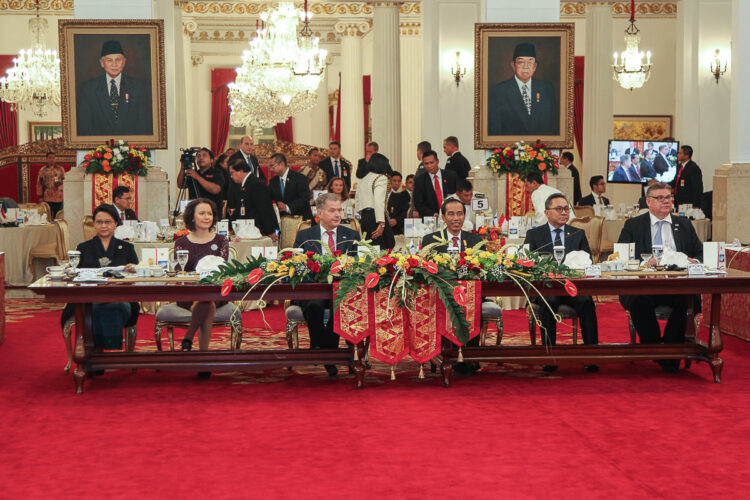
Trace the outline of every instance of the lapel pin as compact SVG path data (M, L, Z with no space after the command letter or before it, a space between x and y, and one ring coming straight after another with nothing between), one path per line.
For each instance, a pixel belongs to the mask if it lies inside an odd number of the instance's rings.
M536 94L536 102L539 103L540 101L540 94L538 91Z
M120 245L117 246L118 250L121 250L122 248L122 246Z
M126 92L125 95L125 102L128 103L129 103L129 93Z

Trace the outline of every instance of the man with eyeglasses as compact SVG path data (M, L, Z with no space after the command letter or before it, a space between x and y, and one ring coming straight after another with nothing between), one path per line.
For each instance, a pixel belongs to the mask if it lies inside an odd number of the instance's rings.
M663 245L664 251L668 249L686 254L692 263L702 260L702 245L689 219L671 214L673 208L671 187L667 184L657 182L648 187L646 194L646 201L649 212L630 219L626 222L618 239L618 243L635 243L635 255L652 254L652 245ZM642 344L659 343L680 343L684 341L687 322L686 295L638 295L636 296L620 296L620 302L629 312ZM662 338L655 314L655 308L661 305L670 306L672 310ZM666 372L675 372L679 367L679 360L656 360ZM650 264L656 263L652 257Z
M541 226L547 223L546 210L546 201L552 194L562 194L560 190L545 184L541 173L537 172L530 172L524 179L525 188L526 192L530 195L535 213L535 226ZM575 218L575 214L571 208L570 219Z
M521 43L516 45L510 65L515 76L493 86L490 91L488 102L488 135L558 135L560 127L558 106L553 84L533 77L537 69L537 63L535 47L532 43Z
M530 250L542 254L552 254L555 246L563 246L565 255L573 251L584 251L590 255L590 248L584 230L567 225L571 212L570 204L563 193L554 193L545 200L545 213L548 223L536 227L528 231L524 243L529 245ZM574 297L566 296L549 296L533 299L539 306L542 325L542 338L545 345L556 345L556 322L552 310L556 314L561 306L565 305L574 309L578 317L584 344L598 344L598 328L595 304L590 296L578 295ZM547 372L554 372L558 367L554 365L549 365L542 368ZM587 365L586 370L593 372L598 371L598 365Z
M285 155L279 153L272 155L270 168L271 172L274 176L269 183L269 188L272 200L276 203L280 216L289 215L301 215L305 220L309 220L313 219L310 203L311 196L307 180L305 176L288 168Z

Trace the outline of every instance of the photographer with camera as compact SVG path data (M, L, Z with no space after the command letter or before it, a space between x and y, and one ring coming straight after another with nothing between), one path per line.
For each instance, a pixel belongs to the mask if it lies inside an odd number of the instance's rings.
M223 204L221 192L226 179L221 169L213 166L214 153L206 147L186 149L180 159L181 167L177 179L177 183L180 188L188 190L189 199L206 198L214 202L220 211Z

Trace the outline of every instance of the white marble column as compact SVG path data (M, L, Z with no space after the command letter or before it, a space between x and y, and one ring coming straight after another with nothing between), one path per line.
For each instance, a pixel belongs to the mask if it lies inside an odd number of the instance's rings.
M356 166L357 159L364 157L364 135L365 131L362 83L361 36L369 30L369 25L365 20L359 21L345 21L335 24L335 30L342 35L341 50L341 142L342 155Z
M295 143L327 148L329 140L328 127L328 109L327 80L328 72L326 71L317 90L317 102L315 106L309 110L294 116L292 121L294 138Z
M379 143L380 151L388 157L392 165L401 166L401 102L399 6L402 2L373 2L373 41L375 49L373 53L372 96L373 140Z
M673 136L678 137L681 142L687 144L698 144L700 136L700 107L695 104L699 102L699 66L700 62L699 45L700 38L699 25L699 1L681 2L677 11L678 25L676 45L676 90L675 123Z
M732 17L731 60L727 75L731 79L729 124L730 134L730 162L717 169L713 181L713 211L712 240L717 241L731 241L736 238L744 242L750 240L750 227L747 223L745 215L750 208L750 200L747 195L750 191L750 121L750 97L747 90L750 86L750 65L746 56L750 51L750 34L744 22L750 15L750 4L745 0L732 0Z
M402 134L401 147L401 161L398 165L391 159L392 167L402 173L404 180L407 175L415 173L418 162L416 155L417 144L422 140L423 124L424 94L423 90L424 74L423 69L422 30L421 23L414 21L401 22L401 41L400 45L401 65L401 130Z
M587 173L580 178L584 179L593 172L599 172L602 159L607 158L608 141L611 137L613 128L613 88L614 82L612 76L612 37L611 2L594 2L586 5L585 60L583 136L583 156L582 169Z
M197 28L197 24L194 19L190 19L182 18L183 33L182 38L182 57L184 88L185 96L188 96L185 103L186 107L185 111L185 115L189 117L195 116L196 110L195 99L193 98L196 87L193 82L192 73L193 66L203 63L203 56L199 55L193 56L191 48L192 44L191 37ZM187 119L185 126L185 133L186 143L191 144L197 144L198 134L195 120ZM218 155L221 152L213 152Z

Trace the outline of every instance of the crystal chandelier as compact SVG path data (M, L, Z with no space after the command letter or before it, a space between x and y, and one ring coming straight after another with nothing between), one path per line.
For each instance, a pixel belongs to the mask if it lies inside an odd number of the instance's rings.
M613 77L623 88L631 90L635 88L641 88L650 77L650 71L652 67L650 51L645 54L646 60L644 65L644 53L638 49L640 41L639 30L635 24L635 0L631 0L631 10L630 25L625 31L625 36L626 50L620 54L620 59L618 64L618 54L614 52L614 63L612 67L614 71Z
M21 49L17 58L13 59L14 66L8 69L5 77L0 78L0 99L11 104L13 109L25 110L28 105L36 116L41 117L46 115L48 103L54 106L60 106L60 62L56 51L46 49L44 38L48 25L47 20L40 17L38 0L36 4L36 16L29 21L29 30L32 34L34 41L32 49Z
M284 121L289 117L312 108L317 102L316 90L324 74L327 51L319 48L319 39L313 36L308 23L312 15L306 8L302 13L290 2L281 2L276 10L265 11L260 15L263 25L257 32L257 36L250 41L250 48L243 53L241 67L236 68L237 76L234 83L229 85L229 103L232 109L231 122L233 126L252 125L256 127L269 127ZM304 25L298 36L297 29L300 18Z

